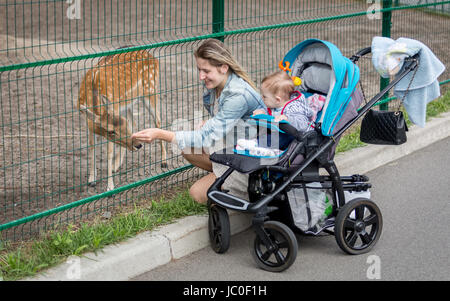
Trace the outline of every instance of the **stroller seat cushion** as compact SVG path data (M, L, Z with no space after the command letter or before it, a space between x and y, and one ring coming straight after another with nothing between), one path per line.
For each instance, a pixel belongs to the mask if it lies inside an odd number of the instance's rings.
M295 67L296 63L301 64L316 62L320 62L325 64L332 65L332 60L331 55L328 48L322 43L318 42L316 42L311 44L301 52L294 63L293 67Z
M303 71L302 76L303 79L301 87L302 88L307 91L311 90L319 93L325 95L329 92L330 87L331 73L332 72L331 67L325 64L317 63L313 63L307 68Z
M299 89L306 91L313 90L314 92L318 92L324 95L328 94L330 86L330 82L333 78L332 65L332 60L330 52L324 44L320 43L313 43L303 50L303 51L295 60L292 66L292 75L300 77L302 80L302 84Z

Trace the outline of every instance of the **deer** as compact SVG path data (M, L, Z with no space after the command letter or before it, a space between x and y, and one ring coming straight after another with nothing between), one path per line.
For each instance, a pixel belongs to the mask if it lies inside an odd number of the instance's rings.
M140 50L112 55L101 58L97 64L86 72L81 82L78 95L78 109L86 116L88 131L88 158L90 162L88 185L92 187L96 185L97 170L95 164L95 135L101 136L107 139L107 158L108 178L107 191L114 190L114 182L112 176L122 165L126 150L137 151L142 147L141 143L131 138L135 124L133 120L132 108L135 103L142 99L145 107L153 118L156 127L161 128L161 122L158 109L159 105L157 90L159 71L159 61L146 50ZM161 141L162 162L160 167L167 167L167 157L165 144Z

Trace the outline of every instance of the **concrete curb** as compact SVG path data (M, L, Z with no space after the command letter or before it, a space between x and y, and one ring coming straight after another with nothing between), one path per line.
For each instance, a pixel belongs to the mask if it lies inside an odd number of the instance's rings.
M177 259L181 258L210 245L207 226L208 216L202 216L192 216L181 219L174 223L160 228L151 232L146 232L124 242L104 248L101 252L85 254L81 257L71 256L64 264L48 270L36 277L25 279L35 281L43 280L48 281L81 280L113 280L117 281L128 280L136 276ZM335 161L341 175L363 174L438 141L450 136L450 111L429 121L424 129L413 125L409 130L407 143L399 146L388 146L370 145L343 153L336 156ZM249 228L251 224L251 216L233 211L229 211L232 235L236 234Z
M208 216L202 215L182 218L174 223L161 227L154 231L142 233L124 242L106 247L97 253L87 253L80 257L76 256L69 257L65 263L50 269L33 278L23 279L29 281L69 281L73 280L90 281L119 281L128 280L152 269L183 257L210 245L208 230ZM232 236L249 228L251 224L251 216L228 210Z

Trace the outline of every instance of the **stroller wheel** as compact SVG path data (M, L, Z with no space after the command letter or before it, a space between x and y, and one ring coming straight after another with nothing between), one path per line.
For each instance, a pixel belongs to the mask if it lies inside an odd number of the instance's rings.
M347 253L353 255L362 254L367 252L377 243L382 231L382 218L381 211L375 203L369 199L363 198L359 198L354 200L353 200L344 205L337 215L335 223L335 236L337 243L342 250Z
M262 238L258 235L255 237L252 250L252 256L260 268L272 272L280 272L285 270L293 264L297 256L298 248L297 240L294 234L290 228L284 224L277 221L268 221L264 223L264 231L273 245L272 248L268 247L264 242Z
M216 205L212 205L209 211L208 228L210 239L212 249L217 253L224 253L228 250L230 243L230 226L228 214L226 209Z

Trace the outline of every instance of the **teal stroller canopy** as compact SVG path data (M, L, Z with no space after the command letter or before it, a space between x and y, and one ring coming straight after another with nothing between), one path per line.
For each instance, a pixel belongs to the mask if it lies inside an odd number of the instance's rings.
M284 64L291 66L291 76L296 76L303 80L299 89L303 92L311 92L326 95L326 101L322 110L317 117L316 123L320 126L323 136L332 136L338 129L336 125L342 117L348 105L352 101L352 96L360 77L360 72L358 66L345 57L335 45L329 42L316 39L308 39L298 44L287 53L283 60Z

